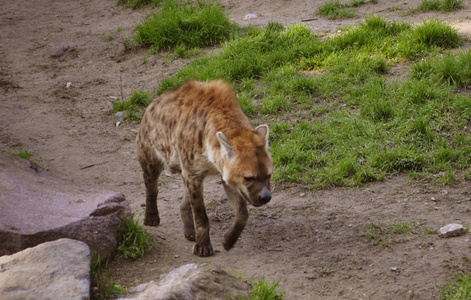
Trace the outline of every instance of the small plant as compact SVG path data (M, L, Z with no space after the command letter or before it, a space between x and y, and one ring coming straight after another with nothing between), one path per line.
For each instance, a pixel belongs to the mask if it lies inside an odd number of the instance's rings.
M33 156L31 152L27 150L21 150L17 152L10 151L6 151L7 154L19 157L27 160L31 163L33 164L35 163L31 156Z
M347 6L342 4L337 0L333 0L331 1L326 3L322 5L317 9L317 13L321 15L330 20L341 19L351 18L355 16L354 12L350 10Z
M127 290L125 287L109 278L108 269L108 260L106 261L105 266L102 266L99 254L98 255L92 252L90 274L92 289L93 296L97 299L107 299L110 297L125 293Z
M449 282L444 285L440 287L439 298L441 300L464 300L471 299L471 277L468 273L463 275L458 275L456 281L451 283Z
M149 251L153 246L153 237L149 235L145 229L139 224L139 220L135 219L133 214L131 218L123 217L123 222L119 229L125 230L124 231L123 239L117 248L118 252L126 258L131 258L135 259L143 256L145 251Z
M141 120L144 108L148 106L151 100L149 94L143 91L134 91L130 98L124 101L117 101L112 104L112 108L114 112L126 111L125 118L132 120Z
M105 42L109 42L114 40L114 37L111 35L109 35L104 38Z
M418 12L433 11L437 11L448 12L454 10L460 9L463 7L462 0L423 0L421 4L417 7L409 10L410 13Z
M187 0L182 1L172 0L167 0L163 4L161 9L136 27L135 42L142 47L151 47L155 49L173 49L177 47L183 47L190 48L207 46L216 44L228 38L238 28L235 24L231 22L228 16L220 6L215 2L211 2L199 1L195 2Z
M257 281L253 281L253 279L250 279L249 282L253 287L252 291L247 298L243 298L241 299L254 300L282 300L285 293L284 291L276 291L280 281L275 281L270 284L266 281L262 279Z
M116 2L120 5L125 5L134 9L137 8L149 5L153 5L155 6L161 3L164 0L119 0Z

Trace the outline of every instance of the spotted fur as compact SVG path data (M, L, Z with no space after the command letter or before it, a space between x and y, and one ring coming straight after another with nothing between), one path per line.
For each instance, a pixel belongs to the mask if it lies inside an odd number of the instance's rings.
M257 206L265 204L271 199L270 182L272 171L272 162L268 149L268 127L264 124L253 129L249 120L242 111L231 86L221 80L202 82L191 80L174 90L165 93L151 103L144 114L136 140L138 159L143 171L144 182L146 187L146 210L144 224L150 226L157 226L160 222L156 199L158 194L157 181L163 169L167 167L173 173L181 173L185 191L180 207L185 237L189 240L196 241L193 251L197 256L213 256L213 249L210 242L209 223L203 198L203 180L207 175L221 174L223 181L223 186L236 215L234 222L224 237L223 246L227 251L232 248L246 225L248 217L247 203Z

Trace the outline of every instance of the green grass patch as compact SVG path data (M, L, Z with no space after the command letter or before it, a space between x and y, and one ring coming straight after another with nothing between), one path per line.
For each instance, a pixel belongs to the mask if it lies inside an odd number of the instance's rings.
M364 238L369 241L376 245L380 244L384 246L388 244L393 243L403 242L407 240L407 236L418 234L432 234L436 232L430 228L426 226L421 226L420 222L394 222L388 225L382 225L375 223L370 223L366 224L366 228L363 234Z
M91 262L90 275L92 290L93 295L94 299L108 299L124 293L127 291L126 287L116 282L109 277L108 270L108 261L105 262L105 265L102 265L99 254L98 255L92 252Z
M162 7L155 13L140 24L136 26L134 38L135 43L143 47L150 47L157 50L164 49L174 49L179 47L183 47L189 49L217 44L230 37L237 29L237 25L231 22L228 16L217 2L211 2L199 1L195 2L187 0L167 0L162 3Z
M275 281L271 284L266 281L262 279L257 281L250 281L250 284L254 287L248 298L243 298L241 299L254 300L282 300L285 293L286 292L277 290L280 281Z
M355 13L346 5L342 4L337 0L333 0L333 1L328 2L318 7L317 12L320 15L326 18L331 20L340 19L352 18L355 17Z
M19 157L23 159L25 159L29 161L30 163L35 164L35 163L32 157L33 157L33 155L30 151L26 150L21 150L17 152L11 151L6 151L7 154Z
M421 4L415 8L410 9L409 12L412 13L417 12L436 11L447 12L460 9L464 7L463 6L462 0L423 0Z
M124 231L123 238L118 247L117 250L123 257L127 258L131 258L135 259L144 255L145 251L149 251L153 246L153 237L149 235L145 229L139 224L139 220L135 219L133 214L130 218L124 217L123 222L120 228Z
M151 97L149 93L142 91L136 91L126 100L113 102L112 107L113 112L125 112L125 118L131 120L140 120L145 109L149 104L151 100Z
M456 282L447 283L440 287L439 298L441 300L462 300L471 299L471 277L468 273L463 275L458 275Z
M321 40L302 24L295 24L285 28L276 22L260 29L249 27L223 44L221 51L216 55L196 59L176 74L161 81L155 93L159 94L179 86L187 79L208 80L222 78L235 85L242 109L257 123L265 122L269 123L271 151L275 166L274 179L313 188L331 186L352 186L383 179L385 176L406 173L417 178L436 178L438 174L448 172L437 184L446 184L457 180L456 172L468 170L471 162L471 138L464 129L471 121L471 99L459 90L470 82L470 51L454 54L441 54L446 50L460 45L461 37L447 24L437 19L426 20L417 25L399 22L387 22L381 16L371 15L360 25L343 29L342 33ZM398 63L413 65L410 75L400 81L390 77L389 70Z

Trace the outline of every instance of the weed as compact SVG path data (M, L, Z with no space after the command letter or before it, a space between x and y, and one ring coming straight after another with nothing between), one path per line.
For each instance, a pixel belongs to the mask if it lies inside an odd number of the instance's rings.
M157 49L169 49L183 46L190 48L213 45L227 39L238 28L235 24L230 22L229 18L222 8L215 2L198 1L194 3L188 0L179 1L175 0L168 0L162 3L161 9L136 27L136 33L134 37L135 42L143 47L151 47Z
M351 18L355 16L354 12L347 8L346 5L342 5L338 0L332 0L329 2L327 2L322 5L317 9L317 13L327 18L332 20L335 19L340 19ZM359 1L354 1L355 3Z
M114 296L125 293L127 290L125 287L109 278L108 269L108 259L103 267L102 265L99 254L92 253L90 274L92 289L93 296L97 299L107 299Z
M104 40L105 42L109 42L114 40L114 37L111 35L109 35L105 37Z
M30 163L35 164L35 163L32 157L33 156L31 152L27 150L21 150L17 152L10 151L6 151L7 154L11 155L16 156L29 161Z
M117 249L120 254L127 258L131 258L135 259L143 256L145 251L149 251L153 246L153 237L149 235L145 229L139 224L139 220L135 220L132 214L131 218L123 217L123 222L120 226L119 230L120 229L124 230L123 240L120 243Z
M462 0L423 0L421 4L415 8L410 9L409 12L412 13L416 12L435 11L449 12L450 11L459 9L463 7Z
M130 98L124 101L117 101L112 104L112 108L114 112L126 111L125 118L132 120L140 120L142 117L143 109L148 106L151 100L150 96L147 92L141 91L134 91Z
M277 288L279 284L279 281L275 281L270 284L263 279L254 282L252 278L249 282L253 287L252 291L247 298L243 298L241 299L254 300L282 300L285 293L284 291L278 291Z
M463 275L458 275L456 281L451 283L449 282L444 285L440 287L439 298L441 300L460 300L471 299L471 278L469 274L465 274Z
M363 235L367 240L371 241L375 244L387 245L388 243L392 243L405 242L406 240L405 235L417 234L421 231L418 230L421 226L419 222L408 222L402 223L398 222L394 222L388 225L381 225L374 223L369 223L365 225L366 229ZM430 234L435 232L428 227L424 226L423 225L422 230L423 234Z

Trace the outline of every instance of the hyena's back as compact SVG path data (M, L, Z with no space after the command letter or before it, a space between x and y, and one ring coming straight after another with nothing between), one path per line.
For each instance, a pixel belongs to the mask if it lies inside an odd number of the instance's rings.
M251 130L251 126L247 117L243 113L237 100L233 88L222 80L203 82L192 80L184 83L181 87L163 94L150 104L142 120L137 142L138 146L145 156L152 161L156 160L165 162L173 173L180 172L182 163L199 173L216 173L213 165L208 162L205 153L205 143L209 142L206 137L213 136L222 129L227 130L239 131L242 129ZM215 138L212 146L217 146Z

